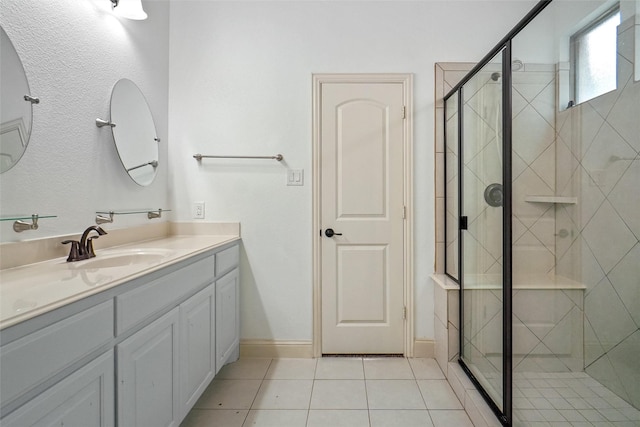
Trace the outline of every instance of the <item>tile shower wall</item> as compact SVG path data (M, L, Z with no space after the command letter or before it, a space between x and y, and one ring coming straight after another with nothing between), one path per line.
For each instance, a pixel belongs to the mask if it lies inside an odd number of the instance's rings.
M522 70L513 72L513 149L512 154L513 176L513 280L515 288L524 281L531 281L533 276L538 277L539 285L544 285L548 279L556 277L556 227L557 206L565 206L553 203L528 201L531 196L558 196L558 170L564 169L563 160L555 155L558 150L557 123L557 77L555 64L535 64L525 63ZM513 326L514 330L513 355L514 372L577 372L583 370L583 335L584 291L579 289L563 289L556 284L556 289L514 289L513 294Z
M522 70L513 72L513 150L512 154L513 186L513 249L514 281L517 282L519 275L525 274L554 273L555 263L555 218L554 209L551 204L526 202L526 196L555 196L556 142L555 133L555 66L551 64L524 64Z
M463 241L465 254L463 266L465 274L499 273L501 269L502 245L502 208L490 207L483 197L485 189L493 183L502 183L502 95L500 73L501 64L489 64L463 87L463 146L461 155L463 159L464 167L461 177L463 184L463 201L460 212L468 218L468 231L464 235Z
M526 202L526 196L556 195L555 123L556 87L555 64L525 64L513 77L514 148L513 152L515 196L514 205L514 248L516 285L524 280L545 287L546 280L538 282L530 277L534 272L542 279L545 274L553 275L555 271L555 209L553 204ZM553 372L582 371L583 367L583 290L518 289L514 293L514 371ZM486 273L485 280L501 270L501 223L490 223L492 209L481 199L484 186L501 181L501 147L499 131L501 124L498 116L499 84L490 74L500 70L497 65L473 81L480 83L471 88L465 85L465 133L477 129L491 129L479 136L479 148L471 160L465 164L466 182L471 182L473 188L466 188L465 198L469 197L477 210L468 209L470 225L466 239L475 238L474 246L482 246L471 270L467 259L467 271ZM493 283L494 290L475 290L468 293L470 298L484 308L466 314L467 322L473 318L471 334L481 347L471 349L473 360L485 374L493 372L498 376L501 368L500 345L500 309L502 298L498 283ZM447 250L447 273L457 273L456 250L456 222L455 202L457 179L453 172L457 166L455 144L445 143L436 147L447 151L447 180L440 183L447 191L447 197L453 196L453 203L443 197L437 205L447 217L446 245L441 234L439 246ZM447 92L470 69L469 64L443 64L436 65L437 83ZM442 106L441 114L446 114L446 137L457 138L455 107L447 103L448 111ZM443 161L436 166L442 171ZM467 283L474 279L467 277Z
M640 320L640 193L639 189L640 177L640 83L633 79L634 34L638 27L632 20L622 23L618 31L618 89L558 114L556 187L561 195L578 197L578 204L559 206L556 210L556 229L557 273L586 284L584 337L585 341L584 369L591 376L636 407L640 407Z
M514 201L513 235L514 261L518 274L539 273L555 273L555 211L552 205L525 201L526 196L550 196L556 194L556 147L555 114L556 92L555 64L525 64L522 69L513 73L513 157ZM479 136L482 140L477 153L465 166L467 174L475 179L467 180L474 186L464 194L472 195L494 182L501 182L501 143L496 143L496 136L502 124L497 112L498 81L493 80L488 72L481 86L473 89L476 93L468 97L464 110L466 127L464 132L469 132L480 123L492 131ZM498 273L501 268L501 240L497 238L492 246L490 238L478 235L488 229L501 229L502 224L487 224L492 215L486 215L486 209L493 209L481 200L477 205L482 207L469 217L469 236L484 244L477 243L480 254L478 264L472 269L481 273ZM457 271L457 262L454 262L456 241L454 237L455 227L448 227L446 246L444 239L444 219L440 212L444 210L444 182L437 180L436 196L437 222L437 255L436 272L443 273L445 246L448 254L448 272ZM441 76L442 93L446 94L471 68L472 64L455 64L444 63L436 65L436 77ZM444 149L443 134L437 135L436 154L437 172L444 170ZM444 105L438 105L436 112L436 123L441 124L444 119ZM449 152L447 168L454 168L457 157ZM455 191L451 183L446 182L448 195ZM456 114L447 114L448 121L455 121ZM448 225L455 224L449 211Z

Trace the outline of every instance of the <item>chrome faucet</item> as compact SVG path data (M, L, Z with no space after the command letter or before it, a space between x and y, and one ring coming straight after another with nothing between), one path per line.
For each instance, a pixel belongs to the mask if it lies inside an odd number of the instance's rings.
M108 234L100 227L94 225L87 228L83 233L79 242L74 240L66 240L60 243L65 244L71 244L71 247L67 262L71 262L88 259L96 256L93 247L93 240L98 238L100 236L94 236L87 238L92 231L96 231L100 235Z

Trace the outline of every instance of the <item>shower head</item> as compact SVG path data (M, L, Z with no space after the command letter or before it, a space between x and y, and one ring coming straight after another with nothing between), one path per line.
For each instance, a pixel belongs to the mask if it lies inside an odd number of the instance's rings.
M524 64L521 60L517 59L514 59L511 64L511 70L513 71L517 71L521 70L524 66ZM493 72L491 75L491 80L495 82L499 81L501 77L501 73L499 72Z
M518 59L516 59L512 61L512 68L511 66L512 71L518 71L522 69L524 65L522 61ZM501 77L501 73L497 72L495 72L491 74L491 80L495 82L499 81Z

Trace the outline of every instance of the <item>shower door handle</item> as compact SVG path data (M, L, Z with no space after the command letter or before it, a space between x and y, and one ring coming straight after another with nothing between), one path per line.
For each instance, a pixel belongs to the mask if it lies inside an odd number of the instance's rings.
M461 216L459 219L459 229L462 230L467 230L468 228L468 217L466 216Z

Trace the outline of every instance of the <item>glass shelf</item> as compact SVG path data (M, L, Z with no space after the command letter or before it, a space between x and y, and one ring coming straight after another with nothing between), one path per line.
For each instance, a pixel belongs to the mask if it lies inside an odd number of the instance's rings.
M171 209L165 209L159 208L157 209L133 209L129 210L107 211L106 210L100 211L96 211L97 216L95 220L97 225L108 223L113 223L115 215L127 215L146 214L148 219L152 219L161 218L163 212L171 212Z
M17 215L8 215L0 217L0 221L6 221L31 220L33 217L33 215L19 214L15 214ZM57 218L57 215L47 215L33 214L39 219Z
M171 209L154 209L148 208L150 209L142 209L120 210L111 210L113 211L106 210L96 211L96 214L101 215L109 215L113 212L113 215L124 215L143 214L147 214L150 212L171 212Z
M8 215L0 217L0 221L13 221L13 230L18 233L25 231L32 230L36 230L39 228L38 221L43 218L55 218L58 216L52 215L43 215L35 214L29 215L23 214L25 215Z

